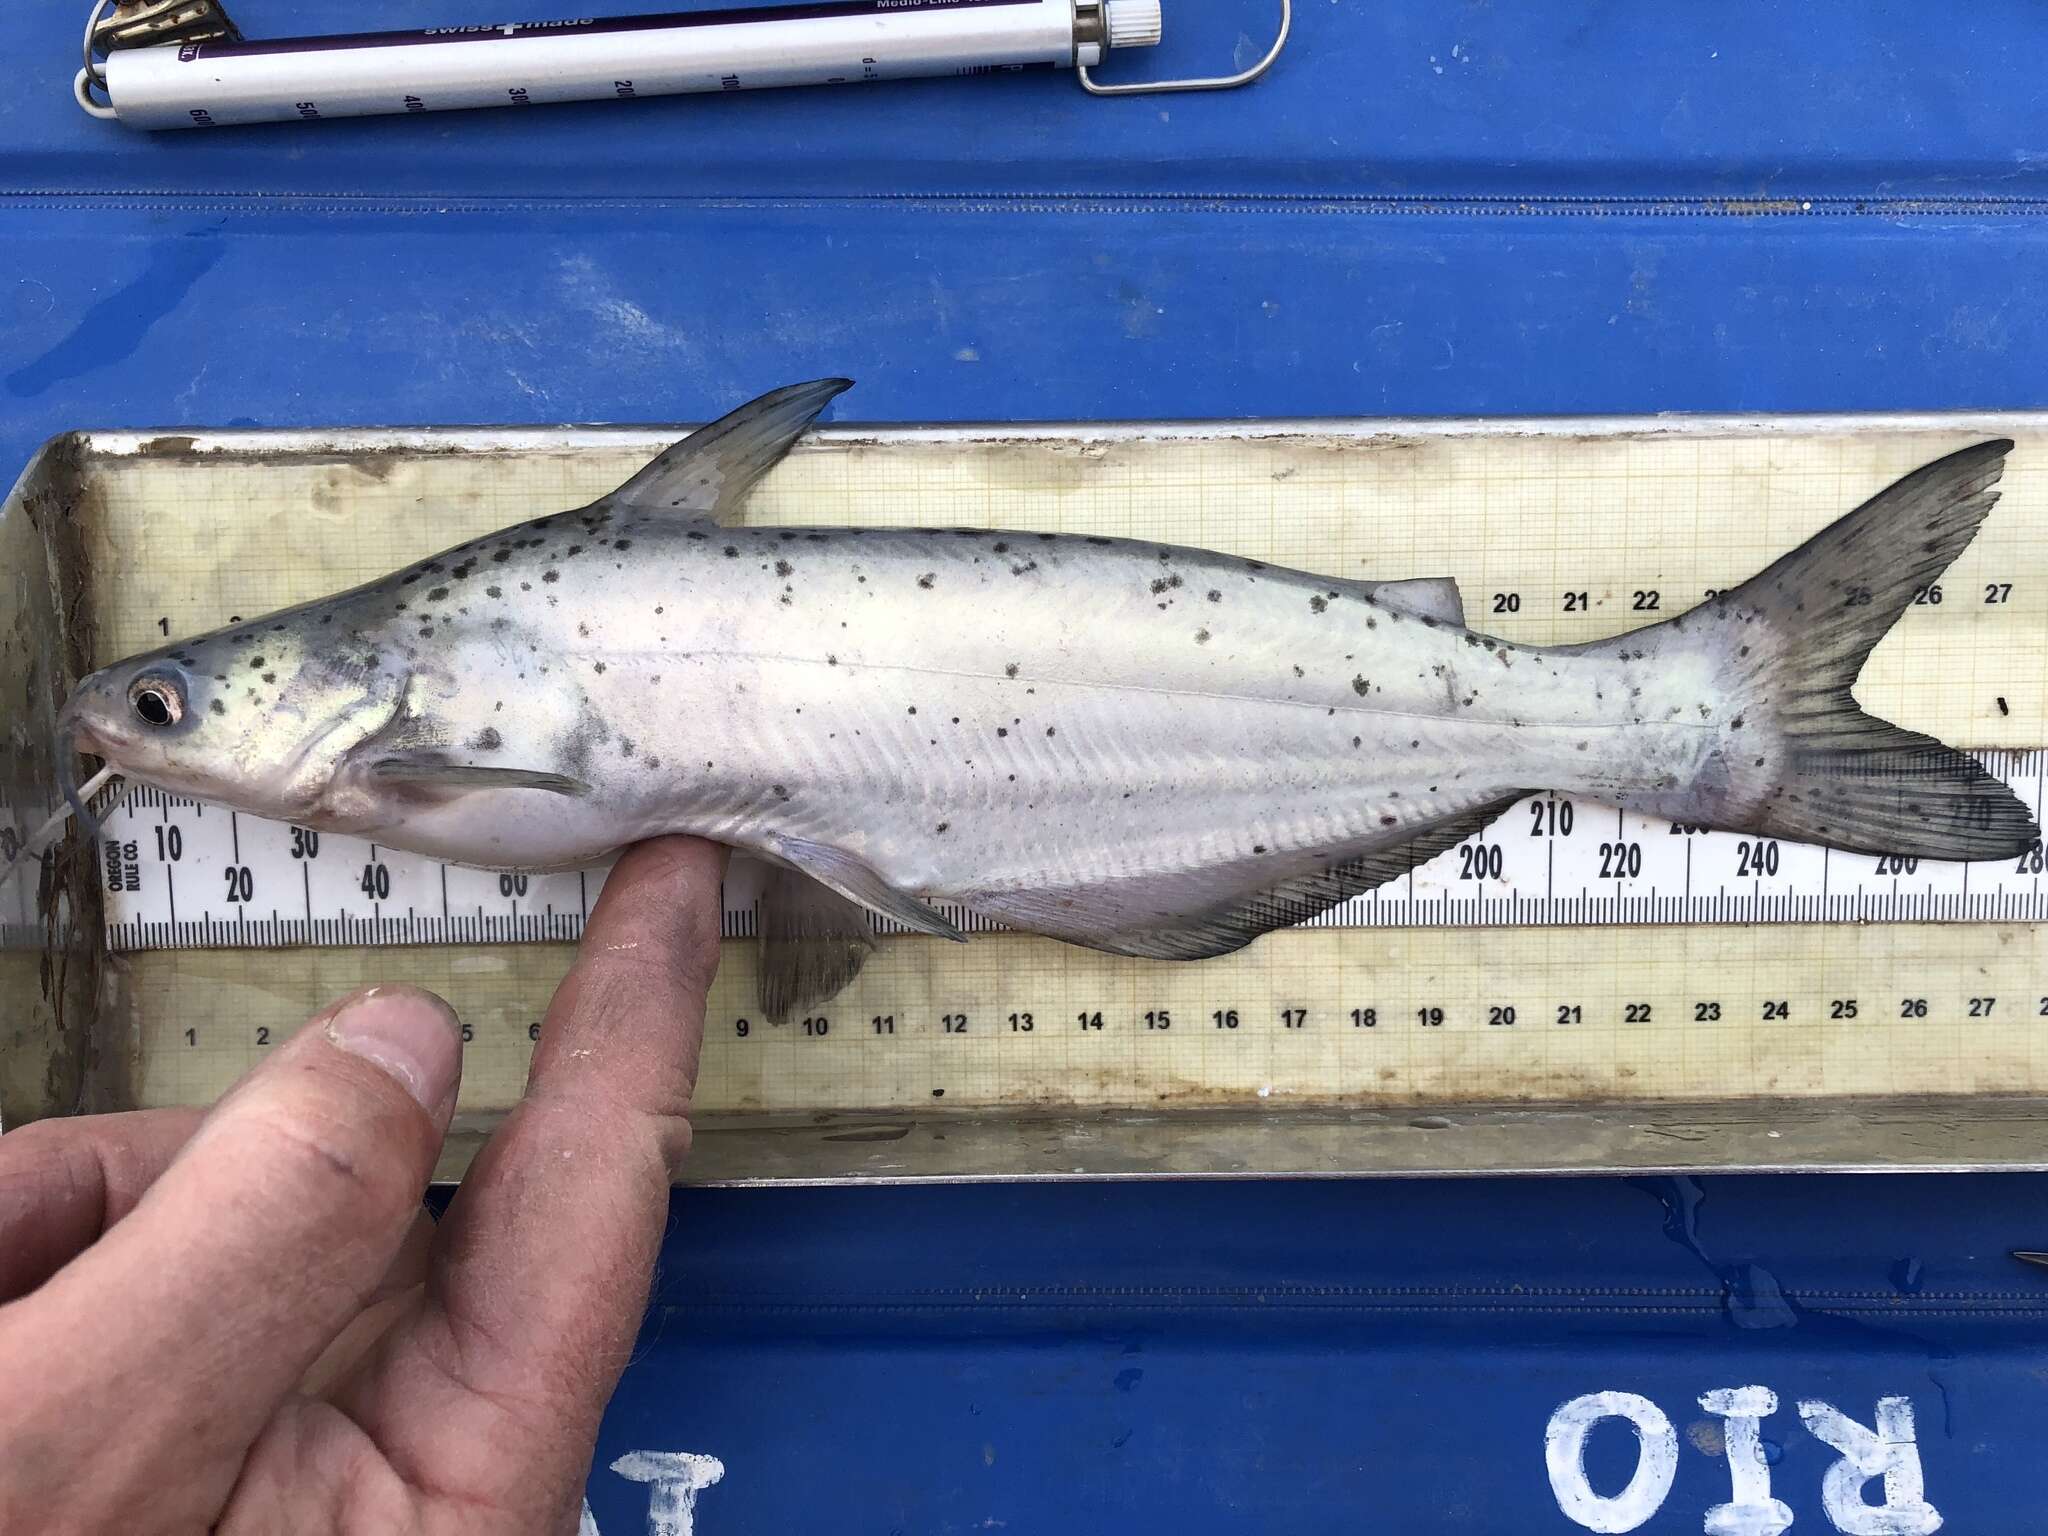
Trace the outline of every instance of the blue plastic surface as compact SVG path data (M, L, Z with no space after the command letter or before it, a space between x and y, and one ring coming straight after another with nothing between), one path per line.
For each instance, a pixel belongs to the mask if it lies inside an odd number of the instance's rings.
M2048 406L2048 12L2037 6L1518 6L1303 0L1294 43L1266 83L1236 94L1098 102L1058 74L143 137L84 117L68 100L84 0L10 17L18 84L0 98L0 456L17 465L44 435L71 427L700 420L769 385L835 371L860 379L843 417L910 419L1909 409ZM2043 1280L2005 1252L2048 1242L2048 1180L1894 1178L724 1192L679 1195L656 1311L606 1427L591 1498L604 1536L648 1529L648 1490L604 1469L628 1450L710 1453L727 1468L695 1510L699 1532L1570 1531L1544 1470L1544 1426L1560 1403L1589 1391L1633 1391L1657 1403L1680 1439L1673 1489L1642 1530L1697 1533L1731 1484L1702 1392L1762 1384L1780 1399L1762 1431L1772 1487L1803 1532L1831 1530L1819 1490L1833 1455L1799 1425L1798 1399L1823 1398L1866 1426L1883 1395L1911 1401L1928 1500L1953 1532L2045 1531ZM1167 47L1117 70L1209 70L1261 47L1273 21L1262 0L1167 0ZM490 20L465 0L231 0L252 35ZM1634 1441L1610 1424L1589 1442L1593 1485L1610 1494L1627 1478Z
M1559 1404L1588 1392L1630 1391L1656 1402L1681 1440L1677 1477L1645 1532L1696 1532L1731 1487L1702 1393L1762 1384L1781 1400L1762 1428L1772 1487L1802 1530L1829 1531L1820 1488L1835 1454L1801 1427L1796 1402L1821 1398L1867 1426L1881 1395L1911 1400L1927 1500L1955 1533L2048 1530L2040 1440L2047 1289L2004 1251L2043 1193L2041 1180L1916 1178L1024 1186L683 1194L635 1377L613 1406L598 1460L650 1449L716 1455L726 1475L699 1498L700 1532L892 1533L1014 1531L1569 1533L1544 1469L1545 1426ZM646 1489L600 1470L591 1500L604 1536L646 1529ZM1612 1425L1590 1442L1594 1488L1615 1493L1634 1465L1631 1436Z

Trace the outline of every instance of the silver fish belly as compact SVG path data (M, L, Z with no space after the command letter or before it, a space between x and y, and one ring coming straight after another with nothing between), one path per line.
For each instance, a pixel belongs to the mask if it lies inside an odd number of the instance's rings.
M830 381L769 395L678 445L609 498L467 543L365 588L125 662L83 683L68 714L82 744L137 777L459 862L511 869L573 867L660 832L692 832L756 854L779 869L763 918L773 1008L804 1007L848 980L867 946L866 911L958 937L928 903L941 898L1013 926L1120 953L1187 959L1222 953L1401 873L1477 830L1520 794L1546 788L1713 825L1879 851L1988 857L2032 842L2033 818L1968 758L1861 713L1848 693L1867 651L1988 514L2007 443L1968 448L1910 476L1734 592L1690 614L1589 647L1521 647L1467 629L1439 583L1376 585L1197 550L1085 535L742 526L737 504L841 385Z

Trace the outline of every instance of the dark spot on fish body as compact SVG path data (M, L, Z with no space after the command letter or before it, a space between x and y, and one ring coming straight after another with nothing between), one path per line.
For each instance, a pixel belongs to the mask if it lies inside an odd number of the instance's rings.
M580 637L587 638L590 636L590 630L586 622L579 622L576 629Z
M471 750L482 751L497 751L502 745L502 738L495 728L487 727L476 734L467 745Z
M1019 675L1020 669L1020 665L1015 662L1011 662L1005 665L1005 673L1006 677L1013 679Z
M1006 541L997 541L992 547L994 553L1001 555L1009 552L1010 546Z
M559 574L558 570L552 568L545 570L542 574L542 578L543 583L552 584L559 581Z
M1295 677L1298 679L1305 677L1305 672L1303 668L1297 664L1292 666L1292 670Z
M450 574L456 579L465 579L471 574L477 562L472 558L457 565Z
M1380 819L1380 824L1384 827L1390 827L1398 825L1398 817L1391 815L1383 815Z
M1352 739L1352 744L1355 750L1362 745L1362 737L1354 735Z
M935 573L928 572L917 578L917 585L922 589L929 590L935 585Z
M260 669L266 664L264 656L259 655L252 658L248 665L253 669Z
M935 830L936 834L944 834L949 830L950 822L941 822L936 825Z
M790 793L786 786L778 783L771 786L773 794L780 800L787 801L790 797ZM707 762L707 768L712 766Z
M739 552L736 546L729 544L724 546L722 552L724 557L729 558L737 558Z
M1048 726L1045 733L1048 738L1052 737L1056 735L1056 730L1053 726Z
M224 715L226 711L223 703L220 699L216 698L211 700L209 706L210 710L214 715L219 716Z
M793 572L793 566L786 560L779 559L775 562L774 569L776 576L783 578L789 577Z
M908 707L908 714L913 716L918 713L916 705L912 705Z
M501 599L503 595L502 590L499 586L493 585L486 588L486 595L491 598L496 599Z
M1252 852L1256 855L1263 855L1268 851L1266 845L1253 845Z
M1313 613L1322 614L1327 610L1327 601L1319 595L1314 595L1309 598L1309 605Z
M838 663L838 659L836 654L828 653L827 660L828 666L836 667Z
M422 572L415 571L405 574L401 579L401 586L409 586L414 584L421 579Z
M606 672L606 664L602 661L597 661L593 663L593 669L596 674L601 675Z
M276 674L271 671L266 671L262 676L262 680L268 684L274 684L276 680Z
M1197 631L1195 635L1195 643L1199 645L1206 645L1212 637L1209 631L1205 628Z
M1369 682L1361 675L1356 675L1352 681L1352 686L1354 693L1362 697L1368 694L1370 687Z
M1376 620L1372 617L1368 616L1366 620L1366 626L1370 631L1377 628Z

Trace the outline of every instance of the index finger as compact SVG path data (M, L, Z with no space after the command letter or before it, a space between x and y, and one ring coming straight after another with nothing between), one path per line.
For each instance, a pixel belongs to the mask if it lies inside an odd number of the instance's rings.
M686 1149L706 995L718 961L720 886L727 851L694 838L668 837L635 847L619 860L592 914L575 961L551 1003L524 1097L473 1163L442 1224L431 1294L438 1307L417 1325L430 1333L417 1338L435 1372L488 1404L496 1448L476 1474L540 1489L564 1475L580 1490L600 1418L637 1335L668 1210L671 1171ZM427 1379L410 1379L401 1352L353 1405L369 1427L418 1414L446 1431L456 1428L450 1406ZM534 1404L531 1424L502 1423L505 1404ZM514 1436L530 1442L520 1453L505 1455ZM535 1459L567 1461L543 1470Z

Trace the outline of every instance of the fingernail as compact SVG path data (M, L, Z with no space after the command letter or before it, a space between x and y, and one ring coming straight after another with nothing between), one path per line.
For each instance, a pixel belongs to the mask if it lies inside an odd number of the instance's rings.
M461 1027L452 1009L432 994L409 988L373 988L343 1004L327 1021L326 1036L336 1047L373 1063L401 1084L431 1114L451 1104L461 1071Z

